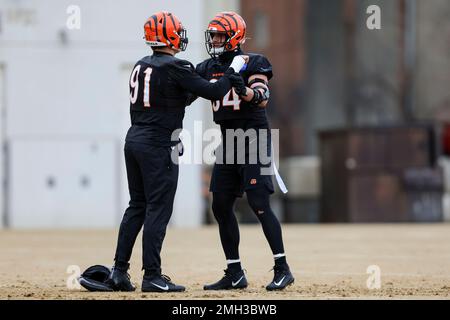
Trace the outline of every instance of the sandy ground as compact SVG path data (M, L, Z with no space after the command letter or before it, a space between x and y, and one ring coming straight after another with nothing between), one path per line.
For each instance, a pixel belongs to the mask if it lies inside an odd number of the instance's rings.
M61 231L0 231L0 299L223 299L346 299L350 298L383 299L450 299L450 224L432 225L287 225L283 226L286 250L291 268L296 278L295 284L284 291L275 293L268 292L263 288L271 279L272 257L259 225L241 227L241 257L249 282L247 290L208 292L202 290L203 283L217 281L223 275L224 261L216 226L197 229L169 229L163 249L163 271L172 277L174 282L186 285L188 289L185 293L153 294L143 293L138 290L133 293L90 293L82 289L68 289L67 284L68 275L67 271L68 265L79 265L82 270L93 264L111 265L117 230ZM133 257L130 272L133 280L140 288L141 274L141 242L139 237ZM366 272L369 265L378 265L381 271L381 288L369 290L366 283L369 276Z

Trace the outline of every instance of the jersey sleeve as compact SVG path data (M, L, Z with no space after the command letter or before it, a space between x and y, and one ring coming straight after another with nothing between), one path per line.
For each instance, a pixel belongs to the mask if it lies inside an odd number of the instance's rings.
M228 78L224 76L216 82L213 83L206 80L199 75L195 70L193 66L190 62L183 60L178 60L177 62L169 65L168 68L169 76L173 79L184 89L193 95L202 97L209 100L217 100L222 98L231 88L231 84Z
M198 74L202 77L205 78L206 72L206 64L207 63L203 62L198 64L197 65L195 69Z
M247 71L251 74L261 74L266 75L269 81L273 76L272 66L268 59L265 56L261 55L253 55L255 56L250 56L249 65L248 63Z

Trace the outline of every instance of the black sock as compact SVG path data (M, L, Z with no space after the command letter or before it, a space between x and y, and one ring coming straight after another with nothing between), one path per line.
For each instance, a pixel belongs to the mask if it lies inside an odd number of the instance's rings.
M144 273L144 277L147 278L154 278L160 276L160 272L159 272L156 270L148 270L146 269Z
M228 266L228 270L232 272L232 273L236 273L242 270L241 263L239 262L234 262L236 263L231 263L226 266Z
M286 256L281 256L283 257L275 258L275 266L280 267L287 267L287 263Z

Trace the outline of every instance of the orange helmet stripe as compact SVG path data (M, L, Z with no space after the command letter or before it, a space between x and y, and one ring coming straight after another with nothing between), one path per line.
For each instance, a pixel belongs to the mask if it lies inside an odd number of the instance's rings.
M215 26L217 29L217 31L228 32L229 32L229 31L225 25L224 25L222 21L218 20L222 17L217 18L219 19L215 19L210 22L210 26L211 24L213 25L217 25ZM218 26L223 30L219 30L217 27Z
M166 41L170 40L169 39L167 32L166 23L167 25L166 17L166 13L164 12L162 13L163 19L162 30L165 42Z
M174 29L176 32L179 28L179 26L177 26L173 17L173 15L169 14L170 20L172 23Z
M158 39L159 41L164 42L165 42L166 39L164 39L163 31L164 15L163 13L159 13L157 17L158 24L157 27L157 34L159 34Z
M158 19L156 15L154 15L150 18L153 19L154 25L153 31L154 29L155 33L155 39L153 40L158 41L158 36L159 38L158 31L158 24L157 19Z
M223 14L223 19L225 19L228 23L230 26L231 28L231 24L228 20L227 17L230 17L232 21L233 21L235 25L235 29L238 29L239 28L238 23L236 19L233 15L229 14Z

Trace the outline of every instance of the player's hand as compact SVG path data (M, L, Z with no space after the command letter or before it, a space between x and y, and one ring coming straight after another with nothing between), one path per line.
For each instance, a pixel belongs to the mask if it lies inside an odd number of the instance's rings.
M240 96L246 96L247 89L244 80L240 74L235 72L235 73L229 75L228 77L235 92Z
M245 61L246 64L248 64L249 60L249 56L247 55L240 55L240 57L242 57Z
M246 57L248 62L248 56L242 55L238 55L234 57L231 63L230 68L234 70L234 72L235 72L239 73L246 63Z

